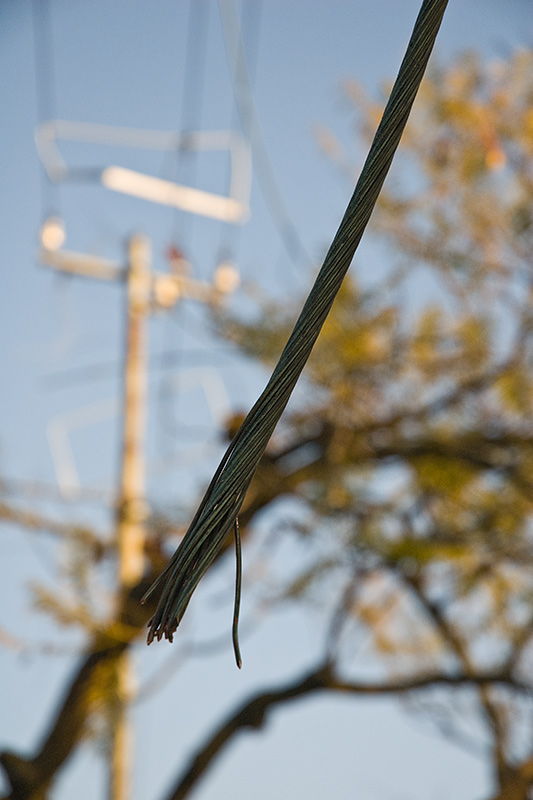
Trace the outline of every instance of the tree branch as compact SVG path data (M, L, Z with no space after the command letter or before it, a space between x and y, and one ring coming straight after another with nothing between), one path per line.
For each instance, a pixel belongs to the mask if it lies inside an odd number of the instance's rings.
M496 672L477 675L465 675L449 676L437 673L427 674L395 681L385 684L374 684L346 681L336 677L330 664L326 663L277 690L258 694L247 701L234 713L201 745L176 783L165 800L184 800L213 764L224 748L238 732L246 728L258 730L264 726L268 712L277 706L319 691L330 691L362 696L380 696L397 695L436 687L471 686L507 685L524 692L533 693L533 687L513 680L506 672Z
M84 525L73 522L61 522L30 510L20 508L0 500L0 520L31 531L44 531L61 538L83 537L98 553L113 547L110 541L106 541L103 537L99 536L91 529Z
M480 705L488 727L492 735L492 748L494 757L495 779L502 791L511 772L514 776L515 769L510 765L506 756L507 732L504 721L501 717L497 704L491 695L489 683L482 683L476 682ZM420 603L434 624L443 641L450 649L458 660L467 677L472 678L476 673L466 644L461 638L439 606L428 598L422 590L416 578L405 578ZM506 666L503 673L510 676L510 670Z
M122 597L120 611L112 624L93 638L50 724L49 728L35 754L28 759L10 751L0 753L0 762L10 782L11 792L2 800L43 800L56 774L78 745L86 731L87 718L92 708L91 695L100 669L104 664L112 668L138 635L142 632L155 608L155 603L143 608L140 604L140 598L153 578L152 574Z

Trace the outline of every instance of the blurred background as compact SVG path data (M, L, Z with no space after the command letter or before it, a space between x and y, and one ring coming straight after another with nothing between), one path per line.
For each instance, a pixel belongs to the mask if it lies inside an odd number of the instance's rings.
M242 511L244 580L240 627L243 669L236 669L231 646L235 561L231 543L199 588L172 643L144 644L149 610L138 601L178 543L236 427L261 392L342 217L419 10L419 0L337 0L333 3L269 0L166 0L154 5L135 0L3 0L0 4L1 129L2 391L0 395L1 615L0 619L2 796L14 798L272 798L528 798L533 784L531 681L533 610L531 467L533 461L531 331L531 239L533 228L533 76L531 0L450 0L428 74L375 216L313 358L265 455Z

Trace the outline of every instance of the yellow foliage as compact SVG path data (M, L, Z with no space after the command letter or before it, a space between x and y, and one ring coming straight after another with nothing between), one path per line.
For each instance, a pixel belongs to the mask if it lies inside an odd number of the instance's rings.
M412 340L411 351L411 355L417 367L422 370L431 371L435 371L439 357L439 350L443 333L443 316L440 308L434 306L423 311L418 321L417 329Z
M456 327L456 331L462 346L463 356L479 368L485 363L491 351L490 331L488 321L479 317L469 316L459 321Z
M533 383L530 272L533 232L533 188L530 165L533 148L533 53L520 53L489 68L471 54L458 61L451 70L434 69L423 85L390 178L386 183L372 221L374 233L380 235L387 266L382 284L345 282L319 338L307 372L309 392L297 413L285 419L294 436L290 453L313 452L300 474L287 468L287 477L318 518L326 521L333 534L350 530L343 547L346 564L375 565L374 579L363 582L351 613L371 631L374 649L396 667L406 658L417 668L422 642L432 642L427 654L429 662L445 649L442 629L431 625L427 613L416 613L428 598L438 596L445 617L470 658L490 634L492 650L501 655L520 626L511 616L519 601L533 618L533 574L530 566L533 522ZM271 314L244 345L263 356L284 326ZM378 108L353 84L348 91L362 117L359 129L364 137L372 127ZM285 492L283 457L278 465L279 494ZM294 587L299 593L315 580L309 573ZM323 141L337 160L339 153L330 139Z
M498 146L488 148L485 159L486 165L490 170L498 171L503 170L507 163L507 158L504 151Z
M474 467L462 460L442 457L437 455L421 455L410 458L410 462L416 472L418 484L423 491L432 491L453 496L460 495L476 476L476 471Z
M501 375L496 382L496 389L506 409L517 414L530 416L533 410L533 378L522 370L514 369Z

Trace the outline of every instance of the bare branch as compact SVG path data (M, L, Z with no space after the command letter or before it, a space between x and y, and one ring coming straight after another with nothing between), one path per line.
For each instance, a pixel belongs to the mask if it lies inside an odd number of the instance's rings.
M10 751L0 753L0 762L11 784L11 793L2 800L43 800L56 774L77 747L86 731L87 719L91 711L91 690L94 686L99 669L105 664L110 667L117 663L122 655L144 629L155 606L140 607L140 598L154 576L150 575L136 587L122 597L120 610L114 623L94 636L78 668L42 741L33 757L26 758Z
M61 538L75 537L84 539L100 551L113 547L110 542L107 542L86 526L75 522L62 522L33 511L17 507L0 500L0 520L13 524L26 530L44 531Z
M392 696L439 687L507 685L524 692L533 693L533 687L515 681L507 673L498 672L475 675L466 675L448 676L438 673L426 674L390 682L386 684L373 684L347 681L336 677L330 665L325 664L277 690L258 694L247 701L234 713L204 742L190 761L188 766L167 796L165 800L182 800L187 797L198 781L202 778L231 739L242 730L249 729L260 730L265 723L268 712L277 706L319 691L330 691L362 696Z

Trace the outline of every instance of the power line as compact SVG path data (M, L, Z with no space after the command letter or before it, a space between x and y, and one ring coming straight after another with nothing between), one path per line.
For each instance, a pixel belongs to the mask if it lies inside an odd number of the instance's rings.
M182 119L181 130L198 130L201 120L205 80L209 17L209 10L210 4L196 0L190 0L185 71L184 89L182 107Z
M242 4L241 19L241 27L243 42L246 54L251 87L254 84L259 48L262 4L260 0ZM228 260L238 260L238 250L242 235L242 227L222 225L221 228L218 252L219 261ZM235 101L232 106L230 129L238 128L239 124L239 112Z
M190 0L189 5L186 50L179 129L183 133L199 130L201 121L205 86L206 64L209 18L209 3ZM196 165L197 155L192 161L190 152L181 145L176 154L176 181L192 185L196 174ZM178 239L181 246L185 248L185 235L181 222L183 215L176 212L174 216L174 238ZM190 242L193 218L187 221L187 237Z
M55 70L54 66L52 28L49 0L32 0L32 15L36 103L37 120L39 124L56 118L57 101L56 96ZM58 213L58 188L51 183L42 164L40 171L41 181L41 192L42 218Z
M186 52L183 76L179 131L185 133L199 130L201 122L205 84L210 3L189 0ZM176 159L175 182L194 185L197 169L197 154L192 155L190 150L186 150L180 146L175 153ZM190 247L195 216L189 216L186 227L183 223L183 215L177 209L174 213L171 239L179 245L179 250L188 251ZM163 424L167 402L167 390L163 374L158 379L156 402L163 413L157 414L158 426L158 436L157 447L161 451L168 432ZM181 330L177 347L173 351L174 368L180 367L184 356L183 330ZM169 337L169 319L164 319L162 335L168 343ZM180 303L174 311L174 316L184 313Z
M256 0L253 2L243 2L241 17L242 21L241 27L243 42L243 46L246 56L246 61L250 78L250 83L252 87L254 85L258 59L262 14L262 0Z
M290 216L274 172L260 124L254 100L251 80L242 39L237 11L234 0L218 0L223 34L236 103L244 132L250 143L260 185L269 210L287 252L295 264L303 263L310 265L312 261Z

